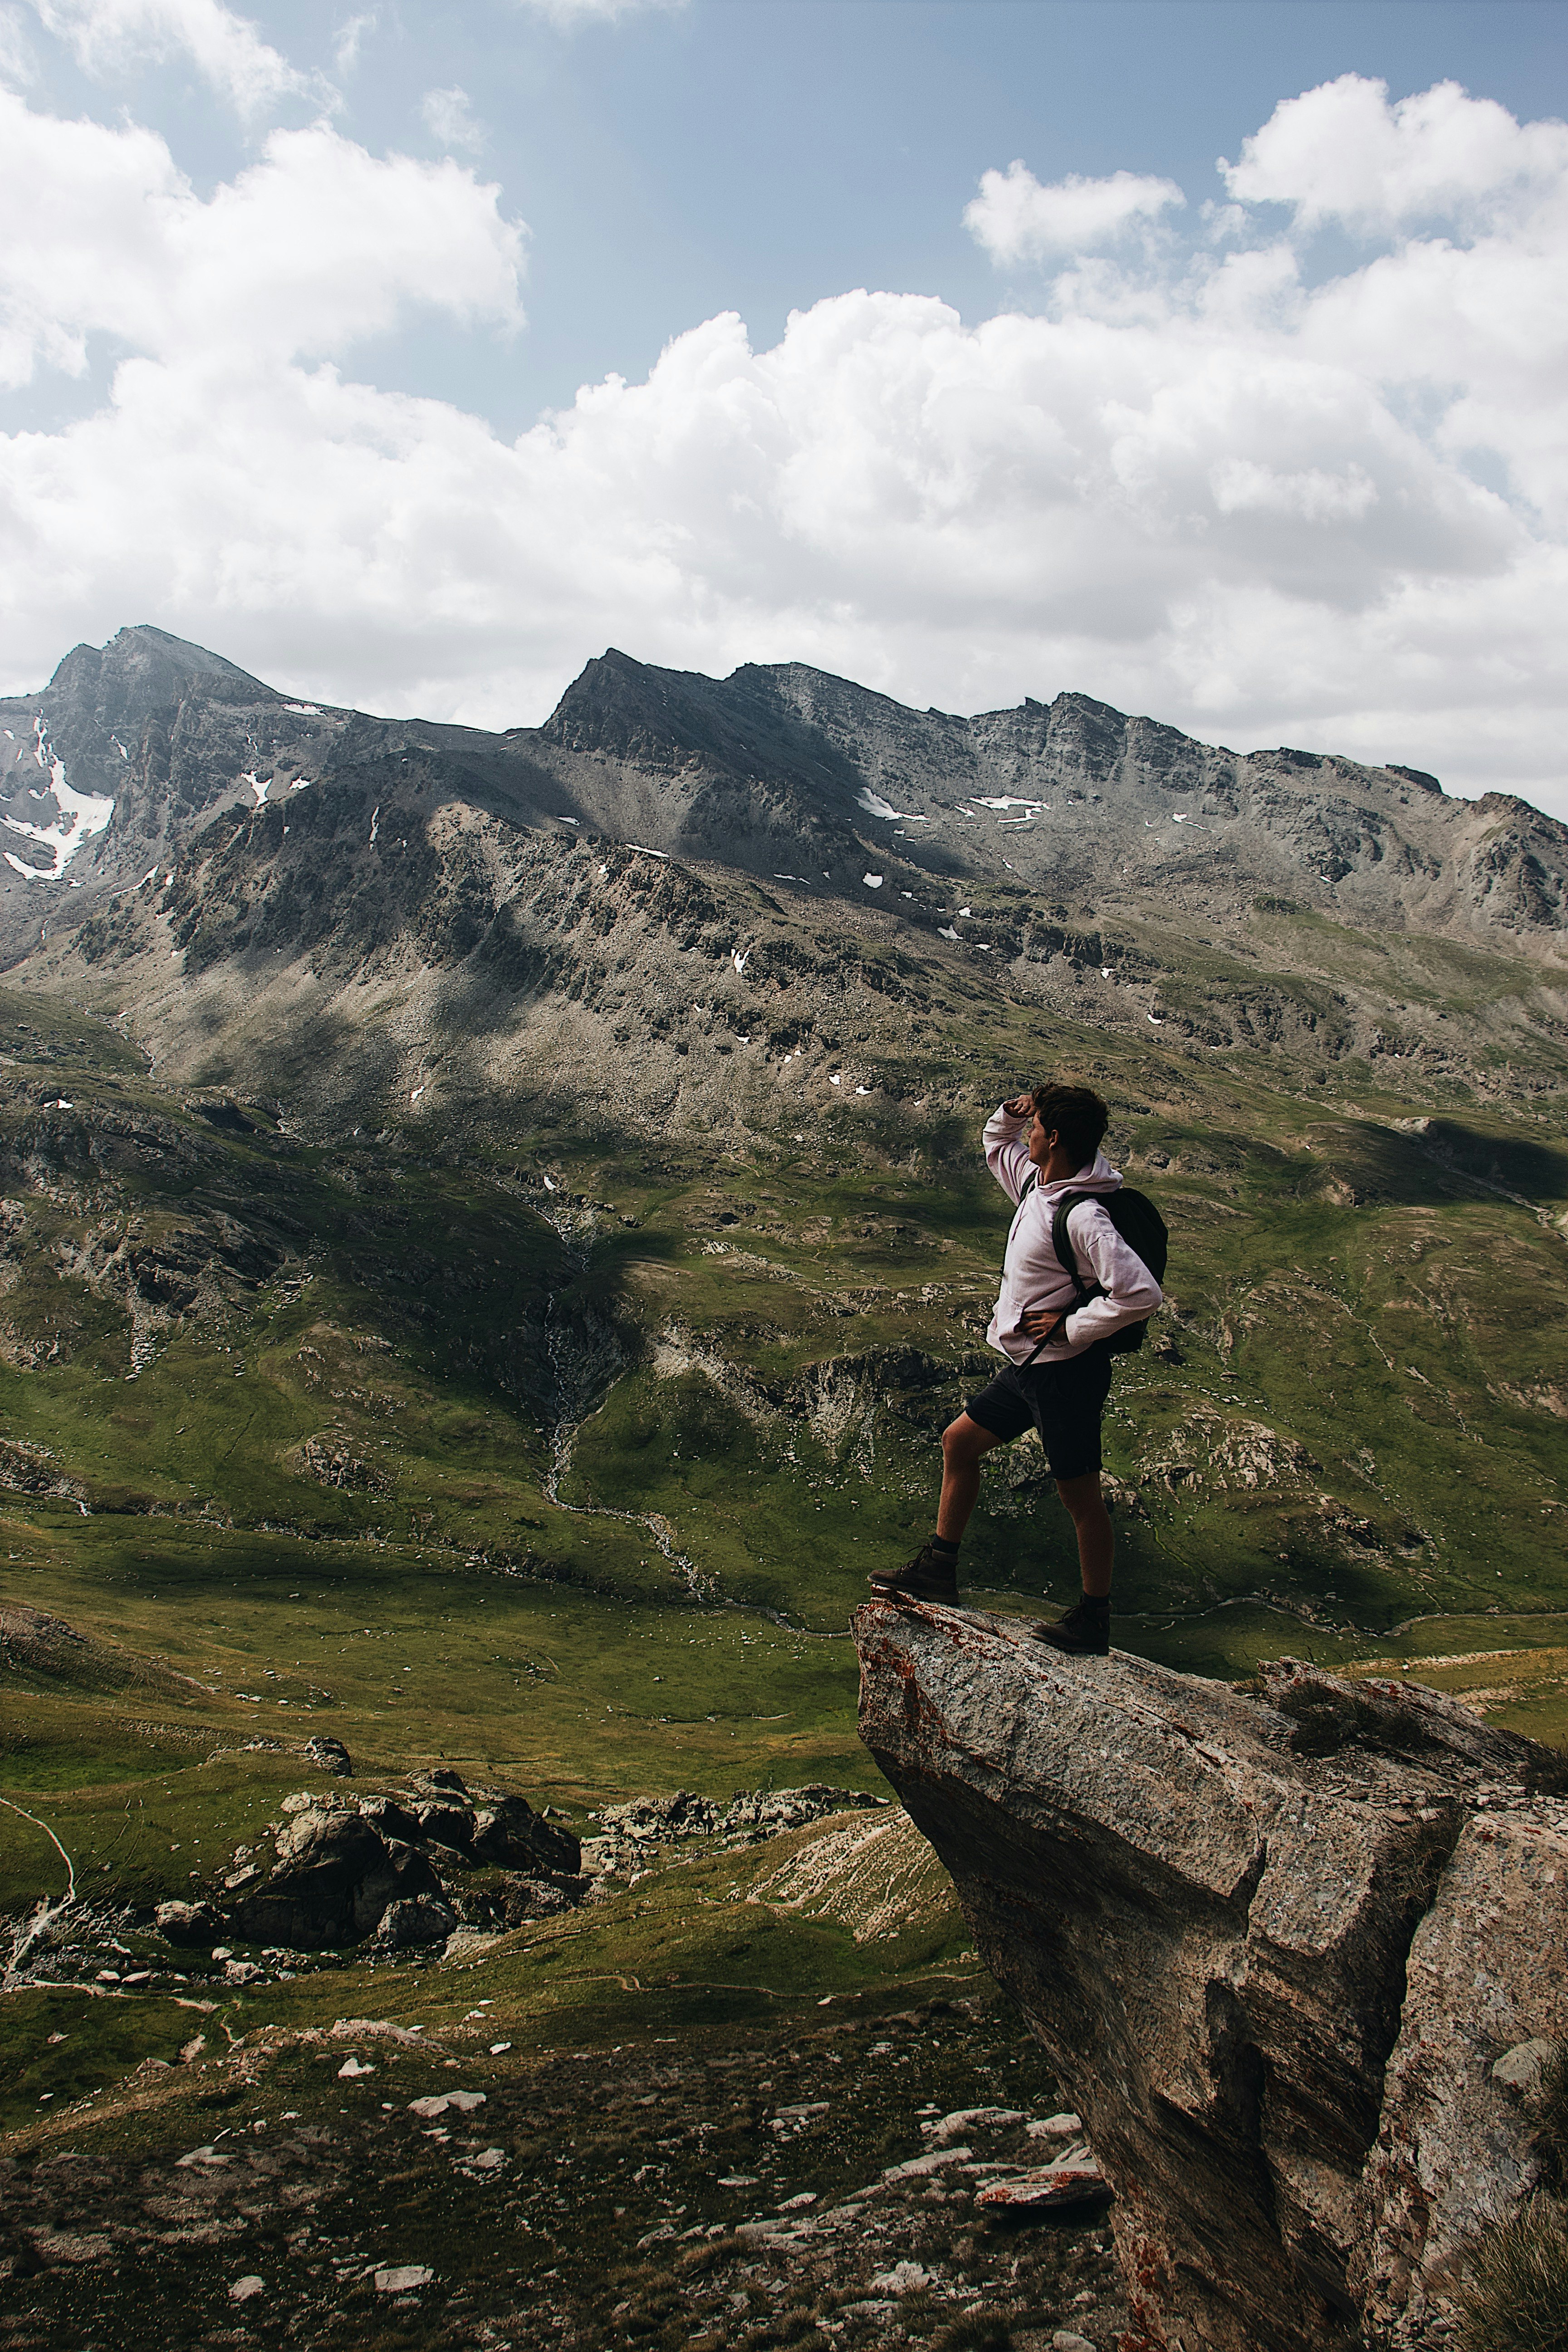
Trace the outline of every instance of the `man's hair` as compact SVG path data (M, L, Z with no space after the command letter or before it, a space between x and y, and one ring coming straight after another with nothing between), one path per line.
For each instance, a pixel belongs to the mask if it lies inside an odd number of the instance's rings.
M1047 1133L1056 1132L1061 1144L1074 1156L1076 1167L1080 1169L1093 1160L1109 1125L1109 1108L1099 1095L1085 1087L1052 1082L1033 1089L1033 1106Z

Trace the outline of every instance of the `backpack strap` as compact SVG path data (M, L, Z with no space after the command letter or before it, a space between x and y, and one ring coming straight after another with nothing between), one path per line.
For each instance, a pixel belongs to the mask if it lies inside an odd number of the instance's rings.
M1059 1263L1074 1286L1076 1296L1072 1311L1081 1309L1096 1297L1104 1296L1103 1286L1097 1281L1088 1285L1084 1282L1068 1232L1068 1218L1075 1206L1100 1199L1100 1194L1081 1191L1067 1193L1058 1203L1053 1217L1051 1234L1053 1248Z

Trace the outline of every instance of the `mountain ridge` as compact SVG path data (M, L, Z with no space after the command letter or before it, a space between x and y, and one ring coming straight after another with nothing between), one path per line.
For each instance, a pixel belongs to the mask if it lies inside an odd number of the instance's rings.
M651 668L616 650L586 665L543 728L500 733L295 701L165 632L123 630L106 649L75 648L42 697L0 703L0 811L15 844L0 870L0 959L31 985L122 1015L167 1071L288 1097L326 1122L383 1118L399 1100L433 1106L458 1072L471 1100L498 1085L569 1104L583 1070L626 1061L635 1117L760 1132L786 1114L778 1076L930 1111L950 1090L924 1075L950 1045L1017 1005L1078 1034L1153 1034L1181 1051L1405 1060L1430 1079L1435 1111L1460 1087L1555 1094L1568 1079L1568 1007L1560 986L1568 897L1568 828L1522 804L1451 800L1430 779L1281 750L1244 757L1075 694L967 719L916 710L805 665L744 666L724 680Z
M1279 748L1240 755L1074 692L968 718L910 708L805 664L742 665L723 680L649 667L614 648L586 664L542 727L494 733L293 700L216 655L144 625L66 656L41 696L5 698L0 713L41 719L75 789L116 799L116 814L75 882L88 888L122 885L143 848L178 842L226 796L242 803L282 781L292 790L310 768L412 745L453 762L453 782L526 824L575 820L618 838L657 833L643 845L743 866L763 877L865 890L852 870L864 852L931 881L1016 876L1024 887L1185 888L1212 898L1227 872L1236 887L1295 882L1331 905L1531 935L1561 929L1568 894L1568 827L1508 794L1458 801L1423 772ZM26 742L14 733L0 813L15 818L18 784L37 794ZM794 866L769 865L788 846Z

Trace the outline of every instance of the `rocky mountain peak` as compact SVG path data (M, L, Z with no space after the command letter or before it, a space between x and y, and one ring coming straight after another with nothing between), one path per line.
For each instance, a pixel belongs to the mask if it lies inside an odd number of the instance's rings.
M44 696L53 731L63 735L72 724L120 730L135 730L154 714L177 707L194 691L206 699L232 704L281 703L283 696L222 657L148 624L123 628L101 649L79 643L58 665Z

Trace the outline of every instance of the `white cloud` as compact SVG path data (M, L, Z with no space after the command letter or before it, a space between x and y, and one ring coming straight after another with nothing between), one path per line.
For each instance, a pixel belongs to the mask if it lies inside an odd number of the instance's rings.
M376 10L358 12L347 18L339 28L334 47L334 63L338 72L346 77L357 69L363 42L377 27L378 17Z
M433 135L445 146L476 152L483 148L487 136L481 124L474 118L468 92L458 87L432 89L426 93L422 105L423 119Z
M0 248L0 383L26 383L40 363L81 372L89 336L104 333L162 362L204 372L241 352L247 365L342 352L360 337L389 328L409 304L426 303L463 318L517 326L523 232L500 218L496 194L451 160L431 164L399 156L379 161L325 125L269 135L259 160L205 201L196 194L159 137L142 130L52 121L0 90L0 144L13 173L12 235Z
M1389 234L1415 222L1444 220L1472 228L1499 219L1515 224L1534 195L1544 197L1561 215L1564 173L1568 169L1568 125L1552 120L1522 125L1493 100L1476 100L1449 81L1389 106L1386 83L1349 74L1278 106L1268 125L1244 143L1240 163L1219 165L1232 196L1247 204L1289 204L1302 228L1332 220L1370 234Z
M980 194L964 211L964 225L994 261L1004 264L1089 251L1119 239L1135 226L1148 227L1164 209L1184 205L1183 191L1171 181L1120 171L1107 178L1090 179L1071 175L1056 184L1041 184L1021 161L1015 160L1005 173L991 169L983 175Z
M281 54L263 40L254 25L216 0L33 0L45 28L67 42L84 71L110 80L134 60L161 62L179 54L188 57L205 81L247 120L265 115L284 100L303 98L317 105L331 105L334 94L317 78L298 73Z
M1238 746L1288 740L1432 769L1451 784L1507 786L1563 806L1561 619L1568 583L1568 467L1561 399L1568 325L1560 218L1568 176L1493 173L1482 226L1393 234L1360 265L1310 286L1290 239L1240 191L1221 247L1140 250L1134 274L1101 258L1061 270L1039 315L1004 314L972 327L934 298L849 292L795 313L774 347L755 352L733 314L678 335L644 383L609 378L510 443L453 406L350 382L322 358L420 303L507 329L517 322L521 236L467 168L373 158L327 129L273 135L258 163L204 203L148 133L50 121L0 98L19 232L0 254L11 368L77 363L90 336L112 332L129 348L103 409L57 432L0 439L0 618L14 685L35 684L70 643L149 618L309 696L494 724L540 719L584 657L612 641L647 659L721 672L743 660L805 659L919 703L974 709L1072 687Z
M517 0L517 5L534 15L541 16L560 29L570 31L588 23L617 21L631 15L655 10L674 13L685 5L685 0Z
M15 5L2 5L0 9L0 82L17 88L30 87L37 78L37 68L20 8Z

